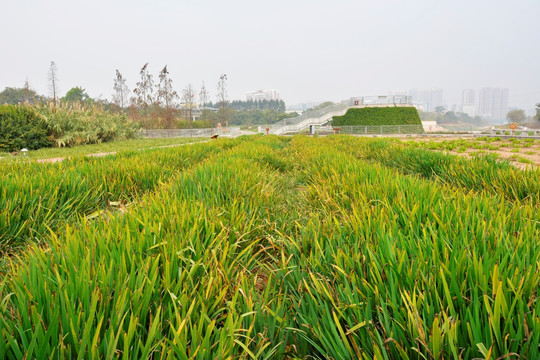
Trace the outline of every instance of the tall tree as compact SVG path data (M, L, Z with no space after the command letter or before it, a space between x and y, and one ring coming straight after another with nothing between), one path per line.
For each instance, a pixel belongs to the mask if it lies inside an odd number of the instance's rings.
M94 100L87 94L85 89L77 86L69 90L66 94L62 99L62 101L69 102L91 103Z
M537 103L536 106L536 120L539 121L540 121L540 103Z
M443 114L445 110L445 107L443 106L439 106L435 107L435 112L438 114Z
M191 84L188 84L186 88L182 91L182 101L183 101L186 113L186 117L190 122L190 124L192 124L193 118L193 111L195 94L194 92Z
M56 63L53 61L51 61L49 69L48 77L49 79L49 87L53 101L54 106L56 107L57 103L58 96L59 90L58 84L57 67Z
M136 96L134 100L135 105L146 109L153 101L153 76L149 73L148 68L148 62L140 69L140 81L136 83L136 87L133 91Z
M16 104L23 103L27 101L31 103L38 101L43 101L42 96L39 95L33 90L25 85L25 88L14 88L6 87L4 90L0 92L0 105L5 104Z
M217 87L218 94L217 95L217 100L220 106L220 116L226 128L227 126L228 128L228 123L227 104L228 100L227 99L227 91L226 86L227 76L226 74L222 74L219 79Z
M518 109L516 109L509 112L508 111L507 118L510 122L520 124L518 123L523 123L526 119L526 115L524 111L525 110Z
M209 100L209 94L205 86L204 82L203 81L199 94L199 101L202 106L203 111L204 111Z
M115 92L113 96L113 102L118 106L123 109L126 104L128 99L129 89L126 83L126 80L118 70L116 70L116 77L114 81L114 84L113 88Z
M173 88L172 84L172 80L169 76L169 73L166 65L159 74L159 82L157 86L157 96L156 103L164 107L168 111L173 107L175 99L178 99L178 94Z

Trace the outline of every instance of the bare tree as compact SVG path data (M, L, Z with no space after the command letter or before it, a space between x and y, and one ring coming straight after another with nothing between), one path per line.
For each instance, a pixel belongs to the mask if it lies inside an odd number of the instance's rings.
M116 105L123 109L126 104L128 99L129 89L126 83L126 80L118 70L116 70L116 77L114 81L114 85L113 88L115 92L113 96L113 100Z
M219 79L217 90L218 90L217 99L220 106L221 117L225 127L228 127L228 118L226 110L228 101L227 98L227 91L226 86L227 76L226 74L222 74Z
M184 104L186 112L186 118L190 120L190 124L192 124L193 118L193 111L195 94L194 92L191 84L187 84L189 85L182 91L182 100Z
M26 79L24 85L24 102L28 103L32 103L32 90L29 84L28 79Z
M173 90L172 83L172 79L170 79L168 70L166 65L161 71L159 75L159 83L157 86L157 99L156 103L165 107L168 112L174 104L174 101L179 98L177 92Z
M137 97L133 99L135 104L140 107L145 108L152 104L153 100L153 76L149 73L148 68L148 62L140 69L140 81L136 83L136 87L133 91Z
M56 63L53 61L51 61L48 75L49 81L49 86L53 101L54 106L56 107L57 103L58 96L59 90L58 84L57 67Z
M203 81L199 94L199 101L202 106L202 109L205 110L207 104L209 99L209 94L205 86L204 82Z

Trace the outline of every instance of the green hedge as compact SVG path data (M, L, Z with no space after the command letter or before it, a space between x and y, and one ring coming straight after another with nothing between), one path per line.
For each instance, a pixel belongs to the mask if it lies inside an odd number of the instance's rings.
M349 109L345 115L341 116L334 116L332 124L334 126L353 126L358 125L362 126L381 125L421 125L421 121L416 108L412 107L368 107L364 108L355 108Z
M27 148L31 150L52 146L53 144L49 139L50 132L48 130L47 125L43 117L36 112L30 107L22 105L0 105L0 152L11 151L17 151L23 148Z

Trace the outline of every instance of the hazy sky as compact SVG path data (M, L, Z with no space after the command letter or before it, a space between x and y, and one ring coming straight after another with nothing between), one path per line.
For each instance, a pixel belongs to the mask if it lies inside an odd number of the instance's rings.
M133 90L141 66L148 61L155 76L163 66L167 65L178 92L190 82L198 90L204 80L215 102L216 84L220 74L227 73L229 80L230 99L245 98L245 91L267 88L277 88L287 103L317 100L340 100L353 96L376 95L413 88L443 88L446 104L461 103L461 90L465 88L506 87L510 89L510 105L531 109L540 99L540 0L326 0L276 0L268 1L228 0L153 0L88 1L66 0L1 0L0 15L0 89L9 86L22 87L26 78L37 92L48 94L47 73L51 59L57 63L62 95L73 86L83 86L91 96L110 97L116 68L124 75Z

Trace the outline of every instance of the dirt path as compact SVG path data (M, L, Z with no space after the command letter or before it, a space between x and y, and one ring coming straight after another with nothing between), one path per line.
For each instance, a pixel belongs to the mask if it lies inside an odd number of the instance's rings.
M521 169L525 169L533 167L540 167L540 143L535 142L529 147L524 146L517 148L512 147L512 143L509 141L493 141L488 143L499 148L494 150L488 149L476 149L471 146L467 148L464 152L460 152L453 150L432 150L435 151L443 151L454 155L470 157L477 153L487 154L492 153L497 154L502 159L509 160L511 164ZM427 142L431 141L436 142L459 140L469 140L473 141L476 139L472 137L432 137L428 138L424 137L410 137L406 138L399 138L402 140L413 140L419 142Z
M164 148L168 148L194 144L203 143L210 141L209 139L204 141L188 142L187 143L177 144L166 145L154 147L137 149L136 150L140 151L153 149ZM64 160L69 158L69 156L65 157L59 157L55 158L39 159L35 161L41 163L53 163L60 162ZM83 155L86 157L104 157L109 155L113 155L117 154L117 150L112 152L106 152L89 154ZM129 151L131 150L126 150Z
M533 163L525 163L521 162L513 157L517 153L508 152L510 151L492 150L486 150L486 153L494 153L498 154L500 159L509 160L512 165L516 167L524 170L528 168L534 168L540 166L540 156L534 156L521 154L517 154L519 156L529 160L533 161ZM449 154L471 158L472 154L473 154L479 151L475 149L469 149L464 152L446 151Z

